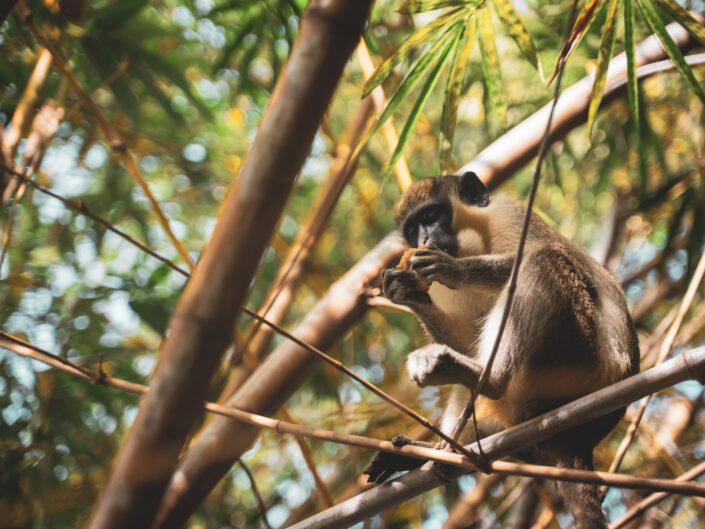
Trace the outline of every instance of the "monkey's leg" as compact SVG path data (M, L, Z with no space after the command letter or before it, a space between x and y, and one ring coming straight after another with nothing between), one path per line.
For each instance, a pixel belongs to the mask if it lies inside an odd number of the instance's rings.
M485 255L462 258L455 258L444 252L436 249L424 249L416 251L409 261L412 272L422 281L428 284L438 282L451 289L457 289L465 285L478 285L493 289L499 289L505 286L510 276L514 260L514 255Z
M412 380L421 387L451 384L461 384L471 389L475 387L482 373L483 367L479 362L457 352L446 345L438 344L430 344L415 351L408 356L406 365ZM498 399L501 395L500 389L486 383L482 393L491 398Z
M378 452L366 469L363 473L368 476L367 482L382 483L387 480L390 476L396 472L415 469L424 464L427 460L386 452ZM394 446L399 447L407 445L431 447L434 445L414 440L402 435L396 435L391 440Z

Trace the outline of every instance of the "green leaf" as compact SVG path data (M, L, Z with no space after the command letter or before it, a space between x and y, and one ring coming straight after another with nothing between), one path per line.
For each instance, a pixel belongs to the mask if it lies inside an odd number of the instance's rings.
M407 0L398 8L397 12L404 14L415 14L439 9L449 7L457 7L469 5L478 5L482 0Z
M406 99L423 75L428 72L432 65L443 53L448 46L451 45L459 39L459 33L450 33L450 28L442 36L441 34L431 47L417 62L401 83L389 100L385 108L357 146L354 151L351 159L355 159L359 153L367 143L372 135L378 130L380 126L386 122L402 101Z
M684 8L673 0L657 0L658 5L672 16L676 22L680 23L683 26L697 39L705 46L705 27L691 15L689 11Z
M540 79L545 82L543 75L542 67L537 50L531 37L521 20L519 15L510 0L494 0L493 4L498 17L504 24L509 34L519 47L521 51L529 60L533 66L537 69Z
M407 98L413 89L443 53L448 46L453 42L458 40L459 34L448 32L431 47L420 59L404 79L390 99L386 107L380 116L373 133L389 118L399 105L402 102Z
M442 171L447 172L451 171L452 162L451 153L457 118L457 112L466 70L476 33L476 20L472 19L464 29L458 44L455 49L452 65L446 88L446 97L444 102L441 120L441 149L440 158Z
M422 89L412 110L400 134L399 140L385 172L385 178L388 177L403 151L409 140L423 108L428 100L432 91L441 75L444 66L451 54L450 52L457 44L459 33L446 45L441 56L434 67Z
M548 82L549 86L557 74L561 58L565 54L566 61L580 41L585 31L589 26L596 12L601 0L588 0L579 13L575 23L568 38L564 43L558 55L558 59L553 72Z
M502 87L502 80L498 54L495 43L495 37L491 13L487 8L478 11L478 24L480 29L479 36L482 69L487 89L487 99L490 108L502 125L506 122L507 104Z
M459 8L455 8L438 17L428 24L420 28L404 41L395 54L383 62L364 86L361 97L365 97L369 94L388 77L394 68L403 61L422 44L432 45L445 33L445 29L449 28L459 21L461 17L466 15L466 10Z
M695 77L691 69L687 64L681 52L671 38L666 29L663 22L658 15L653 5L650 0L636 0L638 6L652 31L657 34L667 54L683 77L686 79L702 102L705 104L705 93Z
M605 86L607 71L614 47L616 35L616 16L618 4L618 0L609 0L606 16L602 32L601 44L599 49L596 70L590 100L588 115L588 136L593 128L596 114L602 100Z
M634 32L634 7L633 0L624 0L624 42L627 61L627 84L628 98L637 134L638 141L640 144L640 122L639 109L638 86L636 72L636 56Z

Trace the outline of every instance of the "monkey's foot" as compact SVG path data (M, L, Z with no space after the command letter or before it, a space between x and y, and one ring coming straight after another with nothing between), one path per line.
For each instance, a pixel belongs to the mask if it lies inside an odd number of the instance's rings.
M396 472L410 470L420 467L426 460L387 452L379 452L374 458L363 474L368 476L367 482L382 483ZM404 446L409 444L413 445L417 444L412 440L404 436L399 435L392 438L391 442L398 447Z

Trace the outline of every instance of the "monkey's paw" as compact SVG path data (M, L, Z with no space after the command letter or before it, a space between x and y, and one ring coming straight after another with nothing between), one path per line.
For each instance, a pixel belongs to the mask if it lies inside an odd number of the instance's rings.
M407 370L412 380L420 387L433 386L455 383L459 383L458 376L463 372L454 360L452 354L444 347L437 344L430 344L408 355L406 363Z
M374 458L364 472L368 477L367 482L382 483L395 473L401 471L411 470L419 467L426 462L426 460L387 452L379 452ZM391 442L398 447L404 446L408 444L415 444L414 441L404 436L399 435L392 438Z
M441 250L435 249L424 249L416 251L409 261L411 271L415 274L418 279L427 284L438 282L451 289L457 289L460 285L456 259Z
M386 297L395 303L408 306L419 305L427 305L431 304L430 296L425 292L419 291L416 286L417 280L413 274L405 270L397 268L382 270L382 277L383 291Z

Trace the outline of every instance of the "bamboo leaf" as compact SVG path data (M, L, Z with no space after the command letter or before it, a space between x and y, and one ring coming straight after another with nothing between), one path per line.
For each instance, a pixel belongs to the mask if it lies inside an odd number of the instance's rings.
M448 172L452 166L451 152L457 119L457 112L466 70L475 37L476 27L476 20L472 19L464 29L458 44L455 49L452 66L448 79L441 120L441 149L440 158L442 172Z
M607 11L602 33L602 37L598 55L596 70L590 100L588 115L588 136L593 128L596 114L602 100L606 79L607 71L614 47L616 34L616 16L618 4L618 0L609 0Z
M504 124L506 120L507 104L502 87L502 80L498 54L495 43L495 37L491 12L485 8L478 11L478 24L480 29L479 36L482 69L487 89L487 98L490 108L497 118L500 123Z
M475 6L484 0L407 0L398 8L397 12L404 14L415 14L439 9L448 7Z
M447 44L443 52L430 74L426 82L422 88L417 100L400 134L399 140L385 172L385 177L388 177L407 144L409 140L423 108L428 100L432 91L441 75L444 66L451 54L450 52L457 43L459 34Z
M548 82L549 86L557 74L560 60L560 58L565 54L566 61L580 41L586 30L589 26L596 12L601 0L588 0L583 7L577 17L574 25L568 38L563 45L558 55L558 59L553 72Z
M657 0L658 5L672 16L674 20L683 26L697 39L705 46L705 27L690 14L691 13L673 0Z
M628 98L633 117L638 140L640 143L640 122L639 109L638 86L636 74L636 55L634 33L634 7L633 0L624 0L624 34L625 50L627 61L627 82Z
M390 99L371 132L374 133L392 114L396 110L400 103L407 99L413 89L439 58L444 55L447 48L455 43L459 40L459 32L448 33L437 41L434 44L421 58L407 75L397 89Z
M657 34L667 54L683 77L686 79L702 102L705 104L705 93L695 77L691 69L687 64L681 52L671 38L666 29L663 22L659 16L650 0L636 0L642 14L646 20L651 30Z
M510 0L494 0L493 4L498 17L504 24L509 34L519 47L522 52L529 60L533 66L537 69L540 79L545 82L543 74L542 67L537 50L531 37L521 20L519 15Z
M363 88L362 95L363 98L370 94L374 88L375 88L385 80L396 66L408 58L410 54L423 44L427 44L431 45L445 33L444 29L448 29L453 25L459 21L466 13L464 9L460 8L455 8L438 17L428 24L420 28L404 41L395 54L383 62L367 82Z

